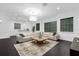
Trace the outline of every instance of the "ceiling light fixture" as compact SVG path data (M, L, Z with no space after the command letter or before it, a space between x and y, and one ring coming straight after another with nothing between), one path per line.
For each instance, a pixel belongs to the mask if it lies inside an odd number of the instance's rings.
M25 9L24 13L28 14L29 16L33 16L31 15L35 16L39 15L41 12L39 9L35 8L29 8Z
M60 10L60 7L55 8L58 10Z
M33 16L30 16L29 19L31 21L37 21L37 17Z
M2 21L3 20L0 20L0 24Z

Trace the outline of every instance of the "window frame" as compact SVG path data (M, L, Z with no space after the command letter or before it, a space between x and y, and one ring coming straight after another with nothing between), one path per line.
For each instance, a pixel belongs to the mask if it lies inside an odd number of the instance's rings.
M63 18L63 19L60 19L60 32L73 32L73 19L74 19L74 17ZM72 21L71 24L69 23L68 22ZM63 25L61 22L63 20ZM67 21L69 19L70 21ZM66 20L64 21L64 20ZM65 26L67 26L65 27ZM64 27L62 28L62 27ZM70 27L72 27L70 28ZM66 22L65 21L66 21ZM66 23L67 22L67 23ZM65 23L65 24L64 23ZM68 28L67 27L68 27ZM63 28L64 28L64 29ZM66 29L65 29L66 28ZM68 28L69 28L69 29ZM71 29L72 28L72 29Z
M53 21L49 22L45 22L44 25L44 32L57 32L57 21ZM46 24L47 26L47 31L45 26ZM50 25L53 24L56 26L54 26ZM56 30L51 30L54 28ZM54 24L54 23L55 23L56 24ZM49 25L47 25L47 24L48 24Z
M21 29L21 24L19 23L14 23L14 29L16 30L17 29Z
M36 31L40 31L40 23L36 23Z

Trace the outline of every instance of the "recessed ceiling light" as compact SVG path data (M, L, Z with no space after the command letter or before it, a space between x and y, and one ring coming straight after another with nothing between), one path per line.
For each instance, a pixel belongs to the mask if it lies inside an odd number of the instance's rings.
M55 8L58 10L60 10L60 7Z
M3 20L0 20L0 24L2 21Z

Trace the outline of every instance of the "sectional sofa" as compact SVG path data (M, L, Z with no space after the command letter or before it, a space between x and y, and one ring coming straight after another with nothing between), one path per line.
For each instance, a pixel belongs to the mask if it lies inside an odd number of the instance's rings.
M42 33L40 32L36 33L30 33L29 35L27 34L23 34L19 35L21 34L16 35L16 38L17 42L24 42L32 40L32 37L36 36L39 37L41 36L46 37L50 37L48 38L52 40L56 40L60 39L60 36L58 35L53 36L53 33L43 32ZM22 35L24 36L21 36Z

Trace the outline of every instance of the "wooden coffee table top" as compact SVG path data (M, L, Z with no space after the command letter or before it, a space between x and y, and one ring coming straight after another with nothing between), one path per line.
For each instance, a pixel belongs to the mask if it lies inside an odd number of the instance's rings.
M32 37L33 40L42 41L44 41L48 39L47 37L41 37L43 38L36 37Z

